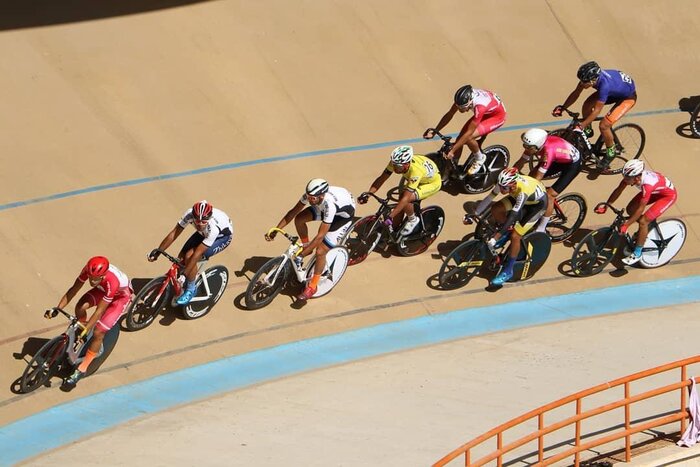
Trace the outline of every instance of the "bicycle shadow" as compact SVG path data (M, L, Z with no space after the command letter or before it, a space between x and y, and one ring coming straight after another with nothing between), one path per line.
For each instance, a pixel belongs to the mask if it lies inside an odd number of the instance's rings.
M29 362L41 348L45 344L50 340L47 338L30 337L24 342L20 352L13 352L12 357L16 360L24 360L25 364L28 364ZM21 375L16 380L12 382L9 389L14 394L23 394L20 387ZM49 380L45 386L50 386L50 381Z
M697 106L700 105L700 95L696 95L694 96L684 97L679 100L678 105L679 111L686 112L690 115ZM677 127L675 131L679 136L690 139L698 139L698 136L695 135L690 128L690 122L686 121Z

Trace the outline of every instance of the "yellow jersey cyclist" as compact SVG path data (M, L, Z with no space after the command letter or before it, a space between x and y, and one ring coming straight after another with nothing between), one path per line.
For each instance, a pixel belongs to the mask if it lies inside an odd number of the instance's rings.
M476 215L481 215L487 208L493 204L492 211L493 218L502 227L487 243L491 249L501 247L507 240L509 230L511 242L508 253L508 258L503 269L490 283L494 286L500 286L512 278L514 265L521 249L521 239L539 220L547 208L548 200L546 190L543 184L534 178L520 174L515 167L505 169L499 174L497 184L489 195L479 203L475 211ZM498 193L507 196L495 203L492 202ZM472 224L471 216L467 214L464 219L464 224Z
M389 221L401 221L396 217L402 214L407 215L407 220L400 234L406 236L413 232L419 223L419 219L415 212L413 202L426 199L440 191L442 184L440 173L435 163L430 159L422 155L414 154L413 147L404 145L396 148L391 153L390 162L383 171L373 182L368 191L373 194L380 188L393 173L402 174L406 182L400 194L399 202L391 211ZM368 196L361 196L357 198L360 204L365 204L368 200Z

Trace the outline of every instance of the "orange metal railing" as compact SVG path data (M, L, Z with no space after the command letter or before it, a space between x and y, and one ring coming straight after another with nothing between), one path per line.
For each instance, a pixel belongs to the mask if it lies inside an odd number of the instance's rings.
M506 461L505 456L531 442L537 441L537 451L532 453L531 457L536 458L536 465L549 465L567 458L573 458L573 464L578 467L580 463L580 454L585 451L624 438L625 442L625 461L630 462L633 434L679 421L681 434L685 429L688 417L687 408L688 391L685 389L691 384L688 375L688 366L700 363L700 355L663 365L608 382L571 395L533 410L495 428L452 451L434 464L435 467L443 466L464 455L464 465L476 467L495 461L499 467ZM633 422L631 415L631 408L634 404L675 391L680 393L679 405L672 407L672 411L652 416L652 420L638 423ZM624 408L624 418L619 425L624 428L607 430L605 435L583 434L582 421L620 408ZM572 425L574 426L573 447L545 458L546 444L546 437ZM680 368L679 379L672 383L631 395L631 383ZM583 411L583 402L593 395L623 387L624 397L608 403ZM537 430L504 445L504 432L537 419ZM554 410L575 402L575 414L551 424L547 425L545 421L546 415ZM496 441L496 449L481 458L472 461L471 456L474 449L493 439ZM695 381L700 383L700 377L696 377Z

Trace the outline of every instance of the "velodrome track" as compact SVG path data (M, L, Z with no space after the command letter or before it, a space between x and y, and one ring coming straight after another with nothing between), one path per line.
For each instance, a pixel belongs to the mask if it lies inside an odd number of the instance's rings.
M674 111L680 98L697 94L698 56L685 44L698 26L694 2L590 2L584 9L564 2L504 2L496 12L489 2L473 2L468 12L459 2L298 4L215 1L127 16L0 32L0 47L11 72L0 75L0 85L8 110L2 118L2 152L8 160L3 176L0 227L4 241L0 346L6 357L0 371L6 390L0 401L0 423L7 423L69 400L186 367L279 344L389 322L465 308L609 286L698 275L697 213L693 197L700 145L676 133L688 115ZM194 200L205 197L232 215L236 230L234 244L217 258L233 272L253 268L283 248L281 242L266 244L261 235L295 202L308 178L322 176L359 194L380 171L393 144L414 139L441 117L455 88L467 81L499 92L509 111L506 127L488 139L508 146L516 157L521 129L536 124L555 125L548 111L573 88L575 67L588 58L628 71L637 83L641 99L629 117L647 130L645 158L651 167L668 175L680 190L680 199L669 214L683 217L689 228L688 240L677 261L664 269L579 280L563 277L556 268L570 255L570 249L558 245L534 280L489 295L478 281L458 292L440 293L425 283L440 265L436 256L468 232L460 222L463 202L476 198L441 193L432 199L448 213L446 228L431 251L417 258L373 257L349 272L332 295L295 310L284 296L265 309L251 313L234 306L248 279L234 276L222 300L209 317L191 323L169 316L142 333L124 334L104 368L68 395L53 388L22 397L9 391L25 364L12 358L30 337L49 337L63 326L42 320L42 309L55 304L89 255L104 254L133 278L151 277L164 272L165 263L149 264L143 258ZM591 205L608 194L618 180L609 176L592 181L580 176L570 189L584 193ZM589 212L586 226L608 222ZM419 142L419 152L437 148L436 142ZM680 359L688 350L679 345Z

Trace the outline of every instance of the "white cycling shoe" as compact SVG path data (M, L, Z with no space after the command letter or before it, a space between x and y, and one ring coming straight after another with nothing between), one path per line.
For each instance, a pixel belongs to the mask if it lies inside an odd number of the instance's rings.
M412 218L408 218L405 224L400 233L404 236L411 234L415 229L419 223L419 219L417 215Z

